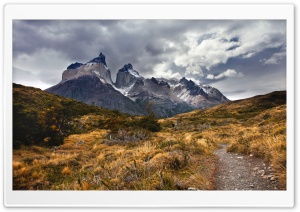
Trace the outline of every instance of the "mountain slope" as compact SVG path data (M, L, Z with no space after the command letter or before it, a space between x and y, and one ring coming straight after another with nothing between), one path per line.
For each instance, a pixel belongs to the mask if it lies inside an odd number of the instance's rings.
M143 111L131 100L123 95L112 87L112 85L104 82L96 76L92 75L83 75L75 79L71 79L54 86L45 91L52 93L69 98L72 98L85 103L89 105L94 105L113 110L114 109L130 114L135 115L144 115Z

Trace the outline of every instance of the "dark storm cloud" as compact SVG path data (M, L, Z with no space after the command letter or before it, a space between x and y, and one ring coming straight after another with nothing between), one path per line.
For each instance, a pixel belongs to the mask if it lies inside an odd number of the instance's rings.
M42 83L53 85L61 80L61 74L70 63L79 62L85 63L97 56L102 51L106 56L106 62L112 73L113 79L118 70L129 63L144 76L171 77L179 78L183 76L197 80L203 83L213 84L222 88L230 83L244 80L257 77L259 82L259 76L272 75L271 69L281 73L285 73L285 33L285 21L241 20L234 21L230 20L144 20L75 20L71 21L65 20L32 20L22 21L13 21L13 61L14 67L29 71ZM239 90L248 90L235 88L231 90L227 88L226 92L232 94L240 94ZM22 72L16 70L15 74L18 75ZM277 74L277 78L283 75ZM35 82L31 81L33 86Z
M115 21L109 22L101 22L100 26L97 21L26 21L14 21L13 39L14 55L16 57L21 54L31 54L36 52L43 48L48 49L52 49L61 52L67 58L73 60L82 60L87 59L91 51L101 48L105 49L106 35L106 31L107 27L116 23Z
M146 52L147 52L152 55L154 56L155 55L159 55L163 53L164 52L164 48L158 43L150 43L152 44L147 44L145 47Z

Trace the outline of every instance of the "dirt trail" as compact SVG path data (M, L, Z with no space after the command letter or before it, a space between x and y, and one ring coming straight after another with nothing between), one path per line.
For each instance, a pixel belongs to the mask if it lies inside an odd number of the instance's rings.
M217 169L215 181L216 190L279 190L278 182L277 182L276 178L272 173L272 168L261 159L245 155L242 155L234 153L230 153L226 152L227 145L222 144L220 149L216 150L215 153L218 159L217 165Z

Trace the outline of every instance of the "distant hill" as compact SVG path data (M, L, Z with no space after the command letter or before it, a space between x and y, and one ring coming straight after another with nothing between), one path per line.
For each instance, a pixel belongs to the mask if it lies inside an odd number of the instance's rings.
M199 116L203 117L222 118L235 118L239 119L250 118L255 116L268 109L278 106L286 104L286 91L275 91L264 95L260 95L245 99L231 101L209 108L205 110L198 110L188 113L177 115L180 117L195 117Z

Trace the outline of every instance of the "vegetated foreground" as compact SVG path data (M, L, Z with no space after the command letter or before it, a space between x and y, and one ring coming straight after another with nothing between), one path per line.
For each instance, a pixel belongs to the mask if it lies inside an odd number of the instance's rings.
M219 143L228 143L228 151L250 154L270 162L275 176L280 184L280 189L285 189L286 157L285 153L286 143L286 117L285 92L277 92L267 95L247 100L231 102L205 110L196 111L157 121L151 114L145 117L137 117L81 104L72 100L50 94L37 89L14 85L14 131L13 170L13 190L188 190L210 190L215 189L216 158L214 151L219 148ZM62 116L69 113L68 117Z

